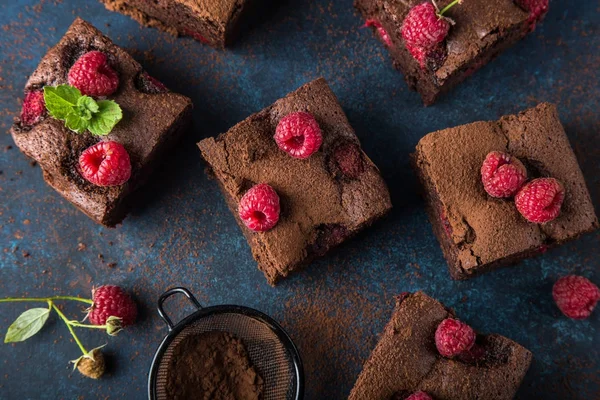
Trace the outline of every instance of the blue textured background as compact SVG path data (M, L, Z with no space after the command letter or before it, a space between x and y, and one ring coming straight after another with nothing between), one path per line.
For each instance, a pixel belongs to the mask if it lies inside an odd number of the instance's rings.
M550 13L537 31L498 58L433 107L423 108L418 95L406 88L401 75L392 69L387 53L362 23L349 1L283 1L258 20L231 51L216 51L189 39L176 39L156 30L144 28L127 17L106 11L97 1L1 1L0 12L0 126L7 133L14 115L19 112L23 85L47 49L59 40L76 15L88 20L135 56L150 72L174 90L190 96L195 103L194 126L144 191L145 199L117 229L104 229L91 221L44 184L41 174L14 146L8 133L0 136L0 296L88 294L94 284L120 284L134 292L143 313L137 326L114 339L97 332L80 332L86 346L93 347L105 343L111 366L106 378L95 382L70 371L67 361L80 356L65 327L53 315L42 333L23 343L0 346L0 399L46 399L145 398L149 362L166 329L154 310L158 295L172 285L186 285L207 305L233 303L254 307L271 315L283 324L300 348L305 363L307 399L340 399L346 397L391 313L395 293L422 289L457 310L458 315L480 331L504 334L534 351L534 361L517 398L600 399L600 310L581 323L561 316L551 299L551 286L559 276L569 273L583 274L600 284L600 234L596 233L532 260L465 282L452 282L425 214L407 158L419 139L429 131L519 111L540 101L556 102L591 191L596 208L600 209L600 144L598 66L600 62L600 2L592 1L552 0ZM274 288L268 287L214 182L206 179L195 141L219 133L306 82L320 76L327 78L363 143L366 152L380 168L391 189L394 209L390 216L328 256ZM1 305L0 326L3 332L27 304ZM190 309L176 301L169 304L175 315L184 316ZM66 310L79 317L80 309L69 306Z

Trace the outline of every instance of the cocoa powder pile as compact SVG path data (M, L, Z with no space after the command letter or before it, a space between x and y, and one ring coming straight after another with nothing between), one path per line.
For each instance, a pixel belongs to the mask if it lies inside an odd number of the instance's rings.
M183 339L176 347L169 366L167 377L166 392L169 399L176 400L202 399L207 400L261 400L264 387L264 381L250 361L245 346L240 339L226 332L208 332L200 335L190 335Z

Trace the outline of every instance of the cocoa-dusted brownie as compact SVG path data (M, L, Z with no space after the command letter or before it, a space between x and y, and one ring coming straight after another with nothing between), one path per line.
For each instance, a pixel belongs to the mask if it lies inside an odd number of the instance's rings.
M366 362L350 395L348 400L405 400L410 394L420 391L425 392L435 400L469 400L475 399L498 400L508 400L513 398L529 367L532 357L531 352L517 343L505 337L495 334L477 334L475 344L477 351L473 351L470 356L451 359L441 356L436 348L435 335L438 325L447 318L456 318L453 311L434 299L421 292L412 294L404 293L397 298L396 306L391 319L385 328L382 337Z
M158 0L154 1L140 0L100 0L107 9L125 14L133 18L143 25L159 28L175 35L190 36L203 43L219 48L223 48L231 44L238 34L242 17L246 14L253 0Z
M123 118L107 136L96 136L87 131L83 133L76 133L67 128L64 122L49 116L47 112L34 119L24 111L11 128L12 137L20 150L40 165L45 181L64 197L95 221L106 226L113 226L122 221L128 210L131 194L142 185L163 155L186 129L191 121L192 102L188 97L170 92L159 82L147 74L139 63L90 24L77 18L57 45L49 50L27 82L25 89L26 99L37 94L42 95L44 87L68 84L68 73L75 62L88 52L102 52L118 77L118 87L108 98L119 104L122 109ZM98 186L83 178L78 161L81 154L87 149L103 141L117 142L123 146L129 155L132 174L126 183L114 186Z
M547 4L530 12L513 0L468 0L454 6L443 15L454 20L445 39L420 62L412 56L401 33L403 23L411 8L422 3L424 0L355 0L355 6L389 50L395 68L402 72L409 87L413 90L418 91L426 105L434 103L439 96L448 91L526 35L544 16L547 11ZM442 0L436 3L440 9L449 4L452 0Z
M358 139L338 101L325 80L321 78L307 84L258 113L251 116L216 138L208 138L198 144L202 154L220 184L225 197L247 239L259 267L272 285L314 257L325 254L329 248L341 243L391 210L389 192L377 168L362 150ZM276 128L283 117L295 112L306 112L313 115L322 132L322 146L307 159L295 159L279 148L274 138ZM265 232L254 232L244 225L238 216L238 204L246 191L258 183L267 183L279 194L281 205L281 216L273 229Z
M413 158L417 172L424 187L428 213L453 278L464 279L499 266L508 265L542 252L548 248L576 238L582 234L598 229L598 220L580 168L558 116L556 106L546 103L541 104L516 115L503 116L499 121L487 122L477 122L431 133L420 140ZM506 152L519 159L527 168L530 178L543 177L552 177L561 182L564 187L565 195L560 214L552 221L542 224L530 223L519 213L512 200L492 198L484 190L480 171L486 155L493 151Z

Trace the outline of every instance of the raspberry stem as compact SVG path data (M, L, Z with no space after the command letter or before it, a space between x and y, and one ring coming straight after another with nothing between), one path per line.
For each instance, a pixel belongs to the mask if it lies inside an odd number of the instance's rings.
M4 298L0 299L0 303L7 302L46 302L50 301L50 302L58 300L69 300L82 302L88 304L93 304L93 300L71 296L52 296L54 297L36 298Z
M438 17L442 17L444 13L454 6L454 5L459 4L463 1L461 0L454 0L437 13Z
M68 324L74 327L84 328L97 329L102 329L106 330L107 329L107 325L94 325L79 323L78 321L70 320L69 319Z
M53 301L48 301L49 305L56 311L60 318L64 321L67 326L67 327L84 356L88 356L88 352L83 345L75 333L68 319L62 312L62 311L51 302Z

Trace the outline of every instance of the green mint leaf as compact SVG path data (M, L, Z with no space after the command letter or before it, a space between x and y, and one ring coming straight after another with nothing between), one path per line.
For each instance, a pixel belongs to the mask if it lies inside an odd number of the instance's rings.
M103 136L109 134L117 123L121 120L123 116L121 108L116 102L109 100L101 100L96 103L99 107L98 112L94 113L87 128L92 134Z
M76 88L68 85L60 85L56 87L48 86L44 86L44 99L46 107L50 115L55 118L63 121L66 117L77 104L80 97L82 96L80 91Z
M8 329L5 338L4 343L19 342L26 340L41 330L49 316L50 310L47 308L34 308L26 311L19 316Z
M82 118L86 120L90 120L93 114L99 112L99 107L95 100L88 96L83 96L78 99L77 104L77 109Z
M67 128L77 133L82 133L86 131L89 126L90 120L86 120L80 113L80 110L74 109L65 117L64 121Z
M86 96L81 96L77 101L77 105L68 113L64 119L67 128L78 133L85 132L89 127L90 121L95 114L99 112L99 105L93 98Z

